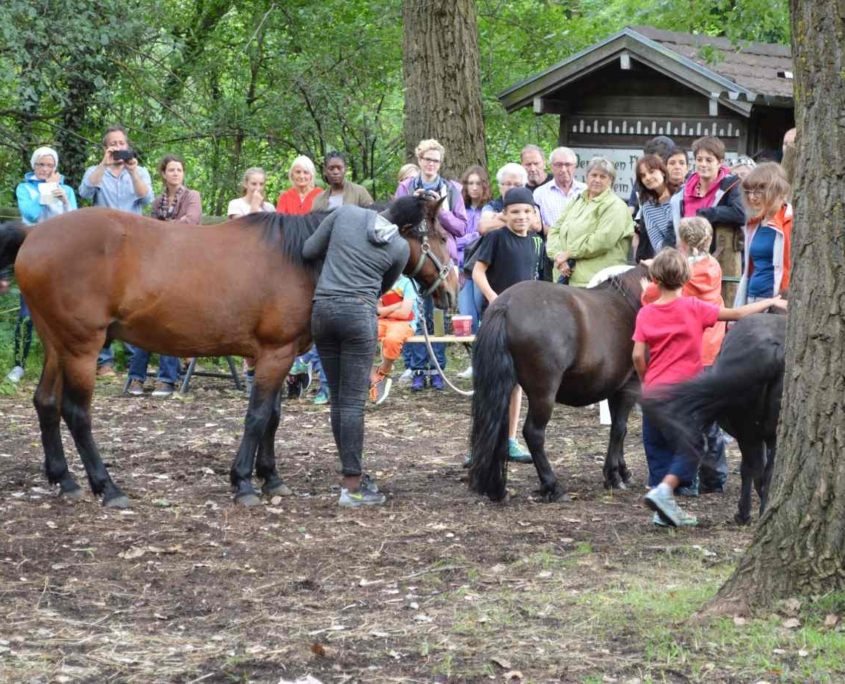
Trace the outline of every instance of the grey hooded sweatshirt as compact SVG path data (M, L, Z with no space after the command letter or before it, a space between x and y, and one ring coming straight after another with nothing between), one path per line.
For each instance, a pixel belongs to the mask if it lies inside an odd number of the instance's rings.
M314 300L329 298L357 296L376 308L379 296L391 286L402 272L408 260L410 251L407 241L399 235L397 227L372 210L352 205L343 205L328 215L303 245L303 257L308 260L324 258L324 265L315 290Z

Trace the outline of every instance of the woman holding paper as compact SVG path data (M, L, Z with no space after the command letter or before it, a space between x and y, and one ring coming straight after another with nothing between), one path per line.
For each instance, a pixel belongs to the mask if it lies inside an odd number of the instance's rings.
M58 153L50 147L39 147L31 156L32 171L25 174L23 182L19 183L16 189L16 197L23 224L31 225L77 208L76 198L73 189L64 183L64 179L58 172ZM32 337L32 323L26 302L21 296L19 313L14 335L14 366L6 377L10 382L17 383L22 379Z

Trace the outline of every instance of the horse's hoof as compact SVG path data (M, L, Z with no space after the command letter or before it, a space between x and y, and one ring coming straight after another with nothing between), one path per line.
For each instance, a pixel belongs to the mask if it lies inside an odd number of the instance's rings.
M84 496L83 488L77 485L74 487L66 489L63 487L60 488L59 495L65 500L74 502L82 500Z
M242 506L246 508L252 508L261 505L261 500L255 493L246 493L234 497L234 501L238 506Z
M751 516L743 516L738 513L734 517L734 522L738 525L742 526L746 526L750 524L751 520Z
M122 510L130 508L130 501L128 497L122 493L109 499L103 501L103 507Z
M262 487L262 493L266 496L271 497L276 496L280 496L284 497L293 495L293 491L283 481L279 480L271 484L265 483Z

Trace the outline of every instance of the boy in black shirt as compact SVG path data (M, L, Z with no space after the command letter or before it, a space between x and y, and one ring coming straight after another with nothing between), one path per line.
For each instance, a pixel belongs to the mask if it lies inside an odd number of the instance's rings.
M536 213L536 208L531 191L525 188L512 188L505 194L503 214L506 226L486 234L479 245L477 259L472 275L474 283L486 299L484 309L495 300L499 293L518 282L537 279L540 262L540 257L543 253L541 238L529 234L529 226ZM518 443L516 437L521 405L522 391L517 384L511 396L509 415L509 460L528 464L533 462L531 456Z

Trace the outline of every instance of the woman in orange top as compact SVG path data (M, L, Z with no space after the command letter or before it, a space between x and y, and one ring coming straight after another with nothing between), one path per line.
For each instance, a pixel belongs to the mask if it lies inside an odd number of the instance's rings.
M276 207L276 212L281 214L300 215L310 213L314 199L323 191L315 186L315 180L316 172L314 164L307 156L299 156L292 163L288 176L292 186L291 188L279 196Z

